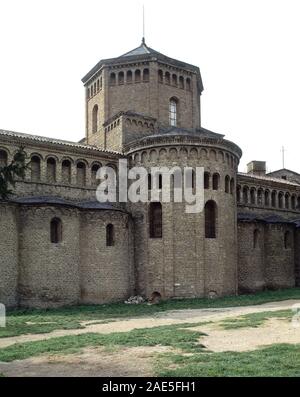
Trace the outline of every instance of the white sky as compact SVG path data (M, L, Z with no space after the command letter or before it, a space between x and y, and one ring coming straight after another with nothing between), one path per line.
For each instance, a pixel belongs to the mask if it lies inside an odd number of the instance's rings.
M247 163L252 160L267 160L268 171L282 168L281 145L286 147L286 167L300 172L300 166L298 162L300 123L299 111L300 77L299 41L300 37L300 0L113 0L0 0L0 128L76 141L84 137L84 92L81 79L100 59L118 56L138 46L142 35L142 4L145 3L147 45L171 57L200 66L205 90L202 95L202 126L223 134L242 148L243 155L239 171L244 171Z

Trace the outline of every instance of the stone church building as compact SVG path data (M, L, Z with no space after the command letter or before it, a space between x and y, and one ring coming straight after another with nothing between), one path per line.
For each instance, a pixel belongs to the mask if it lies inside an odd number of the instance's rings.
M24 179L17 182L14 195L7 201L0 201L0 302L8 306L48 307L73 304L103 303L123 300L134 294L148 296L157 291L163 298L219 296L300 285L300 174L284 169L267 174L265 162L254 161L249 164L247 173L238 173L238 167L242 152L238 146L221 135L203 128L201 124L201 96L203 89L200 71L198 67L168 57L148 47L143 40L139 47L117 58L102 60L84 76L86 124L85 138L78 143L8 131L0 129L0 166L9 163L19 147L23 146L30 164ZM199 214L185 214L185 203L170 202L128 203L101 203L96 200L97 172L104 164L117 168L119 159L127 158L130 166L142 166L148 169L154 166L204 167L205 209Z

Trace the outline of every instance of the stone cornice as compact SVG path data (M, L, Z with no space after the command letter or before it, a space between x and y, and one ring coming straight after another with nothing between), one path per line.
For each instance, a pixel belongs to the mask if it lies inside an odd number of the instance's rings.
M0 143L5 144L28 147L28 146L40 149L41 150L47 150L49 151L54 150L61 151L65 154L71 153L79 155L79 154L105 158L113 159L117 159L120 157L121 153L114 151L110 151L99 148L99 147L70 142L56 139L47 138L39 136L20 133L11 132L11 131L0 130Z
M125 146L125 154L128 155L140 150L152 148L157 147L164 147L177 145L200 146L207 146L213 148L226 149L239 158L241 157L242 153L241 149L237 145L230 141L223 139L215 139L206 137L194 136L180 136L180 135L171 137L169 136L160 135L153 137L146 137L141 141L136 141Z
M259 186L262 185L264 188L269 187L271 189L288 190L293 189L293 188L298 191L300 190L300 185L292 182L281 179L278 179L270 177L263 177L251 175L240 173L238 173L238 177L237 182L239 184L243 184Z

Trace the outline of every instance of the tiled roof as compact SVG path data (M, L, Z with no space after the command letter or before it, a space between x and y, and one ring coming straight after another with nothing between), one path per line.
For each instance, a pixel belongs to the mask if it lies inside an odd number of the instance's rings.
M109 203L101 203L97 201L74 201L65 199L60 197L50 196L31 196L27 197L21 197L10 199L9 201L14 203L26 205L40 205L44 204L53 205L60 205L72 207L80 209L93 210L111 210L125 212L122 208L116 207Z
M121 154L118 152L114 151L110 151L99 148L98 147L74 142L51 138L41 136L22 133L4 130L0 130L0 139L1 137L2 136L6 136L23 140L29 140L37 142L46 143L64 146L68 146L74 148L90 150L106 153Z
M88 82L91 77L100 70L102 66L114 64L117 64L134 61L150 60L153 58L165 63L171 64L179 68L186 69L192 71L198 75L198 85L201 92L203 91L203 86L200 73L199 67L169 57L147 46L144 41L140 46L116 58L106 59L101 60L81 79L84 84Z
M292 170L284 168L281 169L267 173L266 175L271 175L282 172L282 171L284 172L288 172L293 174L297 176L300 176L300 174Z
M298 227L300 227L300 219L296 220L292 220L288 218L283 218L285 217L275 214L270 215L268 214L260 214L252 212L244 212L246 213L241 212L237 214L237 217L238 221L244 221L249 222L254 221L258 221L271 224L279 223L283 223L294 224Z
M150 138L164 137L169 136L183 136L200 137L205 137L219 139L224 137L224 135L213 132L202 128L195 130L193 130L185 129L173 126L173 127L162 128L162 127L154 134L143 138L140 140L146 140Z
M238 176L245 177L252 179L266 181L281 183L283 184L295 186L300 186L300 185L295 182L293 182L280 178L270 177L266 175L264 176L255 175L246 173L239 172L238 175Z

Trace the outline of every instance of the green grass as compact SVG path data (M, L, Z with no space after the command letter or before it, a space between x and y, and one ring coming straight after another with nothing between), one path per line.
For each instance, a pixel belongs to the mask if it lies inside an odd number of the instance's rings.
M122 303L118 303L103 305L76 306L54 309L19 309L7 311L7 326L4 328L0 328L0 337L8 337L26 334L47 333L59 329L77 329L84 328L81 324L82 321L96 320L108 322L118 318L124 318L154 315L159 312L163 312L169 310L190 309L211 308L224 308L232 306L239 306L256 305L268 302L290 299L300 299L300 288L294 288L275 291L266 291L251 295L232 296L213 299L198 298L192 299L178 299L164 301L157 305L149 305L145 304L137 305L126 305Z
M120 346L134 347L139 346L155 346L159 345L168 346L190 352L202 351L203 347L199 342L199 338L204 334L198 331L190 330L186 328L201 324L187 324L180 324L141 329L135 329L129 332L125 332L105 334L88 333L74 336L68 336L53 338L47 340L28 342L20 344L16 344L0 349L0 361L5 362L9 362L15 360L20 360L44 354L61 354L74 353L85 347L90 347L105 346L109 348Z
M166 377L229 377L233 376L260 377L300 377L300 345L284 344L276 344L269 347L257 350L244 352L205 353L188 356L173 354L168 354L162 355L158 364L156 375Z
M282 319L291 320L294 313L290 310L282 310L278 311L272 311L264 312L252 313L234 318L229 318L221 321L220 326L224 329L228 330L231 329L235 329L249 327L258 327L265 323L265 321L271 318L275 318Z

